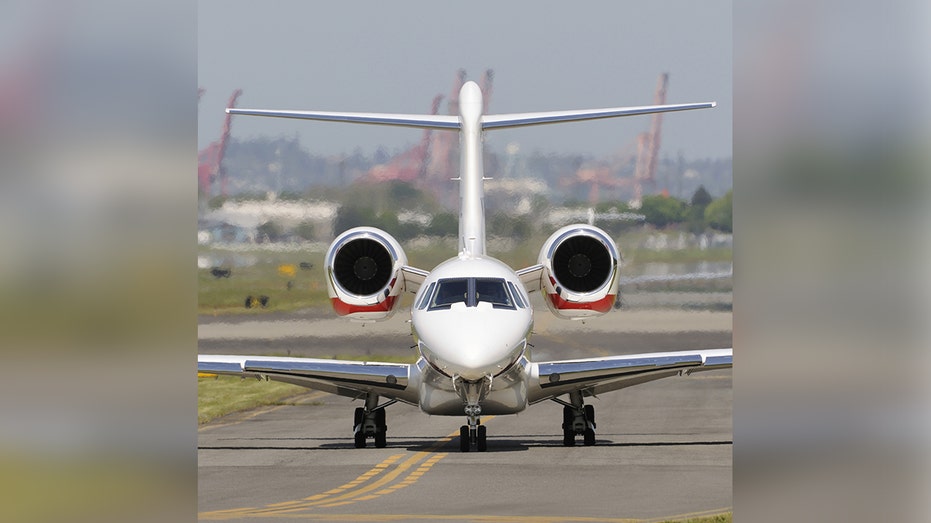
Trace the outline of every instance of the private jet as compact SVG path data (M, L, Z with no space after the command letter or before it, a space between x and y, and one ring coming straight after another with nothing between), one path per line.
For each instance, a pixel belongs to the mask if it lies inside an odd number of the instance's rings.
M557 229L542 246L536 265L515 270L486 253L483 154L483 133L499 129L716 107L715 102L495 115L483 115L483 93L474 81L461 86L458 116L246 109L228 108L229 114L371 124L459 131L461 153L459 178L460 201L457 255L428 271L410 266L402 246L387 232L373 227L358 227L343 232L331 243L325 256L325 277L333 309L338 315L365 322L385 320L397 311L402 293L414 293L410 323L417 363L360 362L326 359L229 355L198 355L198 370L200 374L233 375L285 382L365 401L354 412L354 447L363 448L371 438L376 448L387 446L386 407L398 402L414 405L428 415L465 416L466 423L460 427L460 451L487 451L486 426L481 424L481 416L516 414L547 399L563 405L563 445L572 446L580 435L585 445L595 445L595 411L585 398L662 378L732 367L732 348L705 349L551 361L533 361L530 341L535 318L529 294L540 291L549 310L558 317L578 320L602 315L613 309L618 291L621 255L614 241L604 230L584 222Z

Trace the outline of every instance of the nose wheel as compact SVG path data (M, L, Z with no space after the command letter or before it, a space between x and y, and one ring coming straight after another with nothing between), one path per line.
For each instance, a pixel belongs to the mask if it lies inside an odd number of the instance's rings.
M474 427L467 425L460 426L460 452L469 452L473 447L479 452L485 452L487 448L486 426L482 425L478 425Z
M487 376L480 381L468 382L464 381L457 377L453 379L454 390L458 392L465 402L464 412L467 418L467 424L460 427L460 452L469 452L473 447L480 452L486 452L487 446L486 427L480 424L480 415L482 410L480 403L491 388L492 382L491 376Z

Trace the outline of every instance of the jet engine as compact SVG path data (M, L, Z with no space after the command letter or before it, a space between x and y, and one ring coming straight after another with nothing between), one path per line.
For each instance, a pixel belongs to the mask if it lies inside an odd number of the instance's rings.
M561 228L549 237L540 252L538 263L543 265L541 285L545 301L553 313L564 318L582 318L599 316L609 311L614 304L618 288L618 276L620 255L615 243L606 232L596 227L583 224L576 224Z
M328 249L325 259L325 269L329 295L333 308L338 314L355 320L376 321L390 318L396 310L404 284L401 268L407 264L407 258L398 242L386 232L372 227L357 227L344 232L335 239Z

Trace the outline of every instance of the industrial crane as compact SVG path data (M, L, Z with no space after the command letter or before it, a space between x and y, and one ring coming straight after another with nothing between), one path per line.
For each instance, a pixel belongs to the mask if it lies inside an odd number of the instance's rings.
M221 194L227 197L227 180L225 172L222 167L222 163L230 134L231 124L231 115L227 114L223 125L220 140L211 143L198 153L198 183L199 195L207 201L211 196L211 186L218 178L221 185ZM236 89L231 96L226 107L234 107L238 98L242 93L242 89ZM199 95L204 91L200 90Z
M387 163L372 167L362 180L367 181L378 182L392 180L411 182L423 181L430 155L430 146L432 133L432 129L424 129L420 144L396 156ZM443 96L439 94L433 98L430 114L434 115L438 114L439 106Z

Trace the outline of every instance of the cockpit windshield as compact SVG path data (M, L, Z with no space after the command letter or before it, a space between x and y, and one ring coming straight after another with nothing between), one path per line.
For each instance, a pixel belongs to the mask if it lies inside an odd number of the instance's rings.
M448 309L455 303L463 302L468 307L475 307L480 302L486 302L497 308L514 309L514 302L509 293L504 279L498 278L449 278L437 281L436 291L430 302L429 310Z

